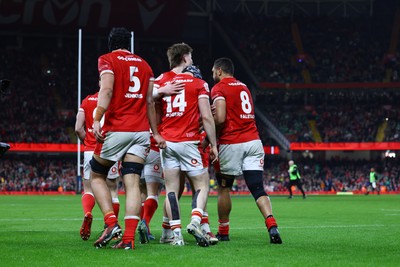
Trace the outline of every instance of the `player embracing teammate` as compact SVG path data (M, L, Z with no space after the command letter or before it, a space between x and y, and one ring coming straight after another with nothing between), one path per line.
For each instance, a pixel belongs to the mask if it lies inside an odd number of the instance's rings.
M242 174L264 218L270 237L271 243L282 243L272 211L270 200L264 189L262 180L264 153L255 123L252 99L249 91L245 85L233 77L233 63L228 58L222 58L215 61L213 69L213 78L216 83L211 94L215 111L214 117L211 111L209 86L202 78L199 69L192 65L191 49L184 55L171 61L183 63L171 66L170 77L153 89L153 75L151 67L141 58L129 52L130 34L125 28L114 28L111 32L109 38L110 53L104 55L99 58L100 88L93 124L93 132L97 142L93 157L90 162L91 169L90 182L94 195L104 216L105 229L94 245L98 248L106 246L113 238L123 237L114 248L125 249L134 249L135 234L140 218L141 202L139 184L140 176L150 149L150 138L149 129L151 128L155 142L159 148L166 190L166 197L164 222L170 224L171 234L160 239L177 246L184 245L179 204L179 197L182 187L182 171L192 183L193 189L191 220L186 229L196 240L198 245L205 246L212 244L209 227L205 231L201 225L204 221L209 189L209 178L208 169L203 164L200 129L203 128L206 134L206 146L209 146L211 163L218 161L219 152L221 156L220 169L217 169L219 230L218 239L222 241L229 241L229 216L231 205L229 192L235 177ZM112 206L110 193L105 182L110 167L118 160L122 161L121 173L123 177L126 193L125 228L124 235ZM142 243L148 242L149 232L146 223L151 219L152 215L139 226ZM161 121L157 121L154 98L162 98L160 113ZM104 125L99 124L105 114L106 119ZM217 149L217 129L218 135L219 149Z

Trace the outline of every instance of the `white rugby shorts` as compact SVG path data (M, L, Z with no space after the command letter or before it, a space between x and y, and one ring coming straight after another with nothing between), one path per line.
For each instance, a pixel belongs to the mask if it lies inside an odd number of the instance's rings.
M253 140L248 142L235 144L223 144L219 145L219 160L220 170L222 174L237 176L242 175L243 171L252 170L257 170L264 171L264 156L265 156L261 140Z
M114 161L123 161L123 156L127 153L135 155L145 160L149 152L150 140L150 134L148 130L143 132L108 132L106 136L105 140L101 147L100 157L107 160Z
M172 142L166 141L167 147L164 149L160 150L161 161L163 169L176 169L178 168L183 171L199 171L204 169L201 154L199 150L198 142Z
M148 183L153 182L164 183L163 177L162 174L163 170L161 164L160 152L150 149L150 151L145 161L144 168L142 172L142 177Z
M84 154L84 173L83 179L88 180L90 179L90 170L91 172L90 160L91 160L94 153L94 151L85 151ZM108 179L115 179L119 177L119 175L118 162L115 162L115 163L110 169L107 176Z

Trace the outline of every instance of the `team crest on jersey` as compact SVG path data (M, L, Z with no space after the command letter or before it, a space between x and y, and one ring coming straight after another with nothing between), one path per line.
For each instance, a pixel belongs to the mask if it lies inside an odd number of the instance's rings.
M160 169L160 166L157 164L155 164L153 168L156 172L157 171Z
M196 159L192 159L191 162L193 165L197 165L198 164L198 160Z
M260 159L260 166L264 166L264 160L262 159Z

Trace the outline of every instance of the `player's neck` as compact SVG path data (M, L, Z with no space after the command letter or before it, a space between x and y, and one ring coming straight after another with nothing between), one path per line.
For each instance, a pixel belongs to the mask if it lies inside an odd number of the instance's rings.
M226 74L222 75L220 79L223 80L221 79L230 78L235 78L231 75Z
M176 73L177 74L182 73L182 72L184 68L184 66L176 66L178 67L174 67L174 68L170 70Z
M112 51L113 52L121 52L119 51L127 52L131 52L129 50L122 48L121 49L117 49Z

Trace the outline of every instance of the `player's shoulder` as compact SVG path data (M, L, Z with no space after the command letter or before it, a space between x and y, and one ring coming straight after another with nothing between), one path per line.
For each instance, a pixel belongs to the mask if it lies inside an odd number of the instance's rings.
M159 75L159 76L154 80L158 82L162 81L166 81L169 80L173 78L178 74L171 70L166 72L165 72Z
M197 88L202 91L204 92L204 90L208 93L210 93L210 89L208 83L204 80L199 78L193 77L192 76L193 80L193 83L195 88Z

